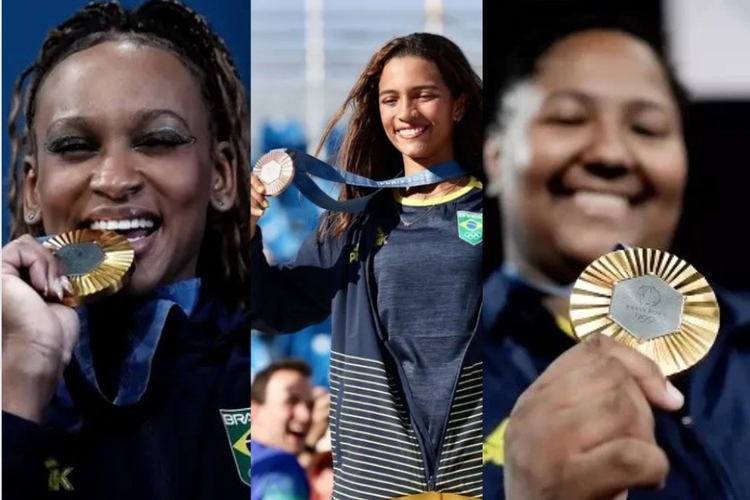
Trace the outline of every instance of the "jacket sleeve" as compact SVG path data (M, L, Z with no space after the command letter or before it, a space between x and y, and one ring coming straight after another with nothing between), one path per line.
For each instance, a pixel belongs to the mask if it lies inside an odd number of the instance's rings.
M250 315L252 328L267 334L279 334L296 332L324 321L331 314L331 305L347 255L343 252L344 246L339 240L319 242L316 231L309 235L301 246L295 260L287 265L269 265L263 251L262 232L258 227L251 249L251 302Z
M3 486L2 497L9 500L24 499L43 499L47 497L49 471L45 468L47 438L44 428L40 425L3 411L2 416L2 468Z

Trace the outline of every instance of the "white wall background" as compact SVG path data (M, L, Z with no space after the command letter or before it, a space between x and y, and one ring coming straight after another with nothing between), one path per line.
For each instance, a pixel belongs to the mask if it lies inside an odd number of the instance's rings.
M750 99L750 0L665 0L665 22L668 32L672 56L681 77L695 97L703 99Z

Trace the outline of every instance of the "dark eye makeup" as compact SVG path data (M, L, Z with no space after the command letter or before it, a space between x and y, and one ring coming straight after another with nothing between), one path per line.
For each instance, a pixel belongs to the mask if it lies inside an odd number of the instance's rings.
M131 141L133 149L144 152L154 153L170 151L182 146L194 144L197 138L182 132L175 128L166 126L154 129L138 135ZM84 157L94 154L100 147L99 142L86 135L63 135L49 139L44 144L46 151L52 154L75 158Z
M171 127L161 127L152 131L143 134L134 144L135 149L140 150L164 150L173 149L185 145L189 145L196 142L196 138Z

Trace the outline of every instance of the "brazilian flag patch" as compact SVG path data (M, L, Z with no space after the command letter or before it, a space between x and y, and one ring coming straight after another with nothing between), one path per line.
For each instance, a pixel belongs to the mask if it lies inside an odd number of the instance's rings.
M222 419L228 438L241 481L249 486L251 482L251 455L250 450L251 428L251 421L250 408L230 410L220 410Z
M464 211L457 211L457 216L458 234L460 239L472 245L476 245L482 242L483 236L483 214L474 212Z

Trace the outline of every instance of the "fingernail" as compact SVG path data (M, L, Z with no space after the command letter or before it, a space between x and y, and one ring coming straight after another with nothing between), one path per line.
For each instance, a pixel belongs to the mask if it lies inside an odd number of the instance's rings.
M62 287L63 285L64 290L68 292L68 294L73 295L74 293L74 289L68 278L66 276L62 276L64 277L61 277Z
M267 208L271 205L270 204L267 200L263 200L262 206L265 208Z
M670 400L673 404L679 408L684 404L684 396L671 382L667 381L666 385L666 389L667 395Z
M265 190L264 186L260 185L257 189L258 192L262 194L266 191Z
M64 296L63 286L61 278L57 277L54 281L53 284L53 290L55 293L59 300L62 300Z

